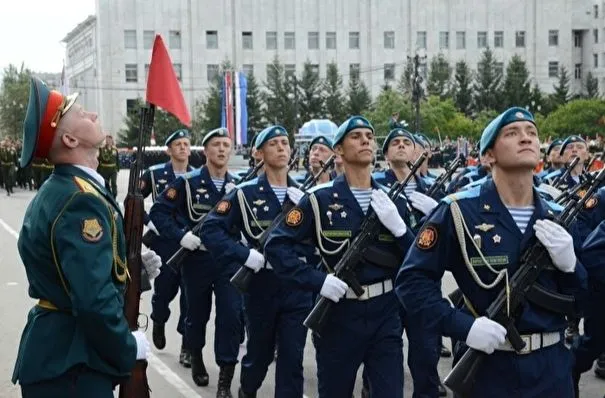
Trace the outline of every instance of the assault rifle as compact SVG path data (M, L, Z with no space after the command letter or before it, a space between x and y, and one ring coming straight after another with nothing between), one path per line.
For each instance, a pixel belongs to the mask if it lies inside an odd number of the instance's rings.
M347 249L334 268L334 276L344 281L353 291L359 297L364 294L364 290L354 273L360 264L360 260L367 249L370 242L378 236L381 227L381 223L376 213L369 207L368 212L361 225L358 233L352 241ZM335 303L327 298L320 296L312 310L304 321L304 325L311 330L319 335L326 323L329 314L332 308ZM414 163L408 175L403 181L395 183L389 191L388 195L391 200L395 201L404 190L405 187L414 176L421 165L427 157L427 153L423 153Z
M257 247L261 252L271 232L277 228L283 221L290 210L295 206L293 202L287 199L282 206L282 211L262 233L258 240ZM248 288L254 274L253 270L245 266L241 266L239 270L233 276L230 281L240 292L245 293L247 292ZM329 168L333 166L336 157L332 155L327 162L322 164L322 168L316 175L312 175L307 178L305 182L301 185L300 190L304 192L316 184L321 175L326 172Z
M575 157L572 161L566 168L564 172L554 181L552 185L553 187L558 189L558 188L567 178L578 163L580 159L578 158L580 157Z
M506 337L516 352L521 352L526 345L515 325L516 321L521 314L523 306L542 271L553 264L546 248L535 238L534 242L521 256L518 269L513 275L509 282L509 286L502 289L496 298L489 306L485 312L485 316L506 328L507 332ZM470 347L445 379L444 384L450 388L454 393L462 397L468 396L472 392L477 372L482 366L483 360L489 355ZM577 215L605 178L605 168L598 174L584 196L579 199L575 197L570 200L562 212L553 220L564 228L568 228Z
M449 181L454 172L463 164L463 160L461 157L457 157L455 160L454 159L442 174L441 174L427 192L426 195L432 198L434 198L445 184Z

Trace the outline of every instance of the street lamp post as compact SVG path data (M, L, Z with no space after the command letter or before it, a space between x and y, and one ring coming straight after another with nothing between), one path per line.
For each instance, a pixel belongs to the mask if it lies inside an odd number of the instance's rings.
M422 85L423 79L419 72L420 65L424 63L426 56L420 56L418 53L412 58L408 56L408 62L414 61L414 74L409 78L412 78L412 101L413 107L412 109L415 114L415 122L414 126L415 132L420 132L420 102L422 95Z

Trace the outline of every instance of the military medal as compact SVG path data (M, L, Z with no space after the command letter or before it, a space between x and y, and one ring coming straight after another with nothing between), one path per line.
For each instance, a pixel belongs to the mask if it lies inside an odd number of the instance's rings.
M326 213L327 216L329 221L330 225L332 225L332 212L328 210Z
M478 248L480 249L481 247L481 236L477 234L476 233L473 237L473 240Z
M501 242L501 238L500 235L497 234L492 237L492 238L495 244L499 244Z
M492 224L481 223L483 224L477 225L476 224L475 229L477 229L483 232L486 232L494 228L496 226Z
M264 206L263 210L266 212L268 212L269 211L269 207L268 206Z
M342 211L340 214L343 219L347 217L347 215L346 211Z

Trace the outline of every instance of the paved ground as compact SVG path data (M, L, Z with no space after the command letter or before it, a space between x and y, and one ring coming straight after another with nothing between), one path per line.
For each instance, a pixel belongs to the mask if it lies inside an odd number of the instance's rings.
M0 341L0 398L20 397L19 390L10 383L16 353L22 329L25 323L27 311L35 303L27 295L27 279L16 246L16 241L26 207L35 192L16 190L15 194L9 198L0 193L0 278L0 312L2 316ZM176 316L172 316L167 327L167 347L162 351L153 350L148 373L153 397L168 398L206 398L215 396L218 370L215 364L212 349L212 337L214 333L214 322L212 318L208 326L207 339L210 344L203 350L210 377L210 386L203 388L195 386L191 379L189 370L182 368L178 363L178 354L180 346L180 337L176 332ZM317 384L315 374L314 350L309 337L307 341L304 358L305 380L305 393L307 397L317 397ZM581 389L583 397L602 397L605 390L605 382L596 379L590 371L583 377ZM271 365L265 382L258 394L259 398L272 397L274 389L274 365ZM119 175L119 200L121 201L127 185L127 171L121 171ZM406 366L405 382L405 397L412 397L411 377ZM439 367L439 371L442 376L446 375L451 366L450 359L441 359ZM452 278L446 275L443 285L444 294L448 293L456 287ZM142 302L142 313L150 314L150 293L145 293ZM233 170L246 168L245 162L238 158L233 164ZM174 314L178 314L178 297L171 307ZM239 367L231 390L236 394ZM358 378L355 394L359 398L360 383ZM245 352L245 347L240 348L240 359ZM146 333L151 340L151 330ZM449 347L449 339L445 339L446 343Z

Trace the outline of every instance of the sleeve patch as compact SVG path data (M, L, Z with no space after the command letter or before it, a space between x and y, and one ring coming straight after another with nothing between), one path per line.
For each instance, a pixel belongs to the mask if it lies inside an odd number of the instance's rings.
M286 224L291 227L295 227L300 225L301 224L303 219L303 215L302 211L298 208L292 208L288 213L286 217Z
M597 206L598 200L595 196L590 197L585 203L585 208L587 209L591 209Z
M103 234L103 229L98 219L93 218L91 219L84 219L82 222L82 237L85 241L93 243L97 242L102 238Z
M438 233L436 228L432 225L428 225L422 229L422 230L418 235L416 243L417 247L422 250L428 250L435 246L437 242L438 238Z
M166 198L172 201L174 201L175 200L177 196L177 192L175 188L169 188L166 192L165 197L166 195Z
M146 185L145 180L141 179L139 182L139 187L141 191L144 190Z
M227 200L222 200L217 204L216 211L219 214L227 214L229 211L231 207L231 203Z

